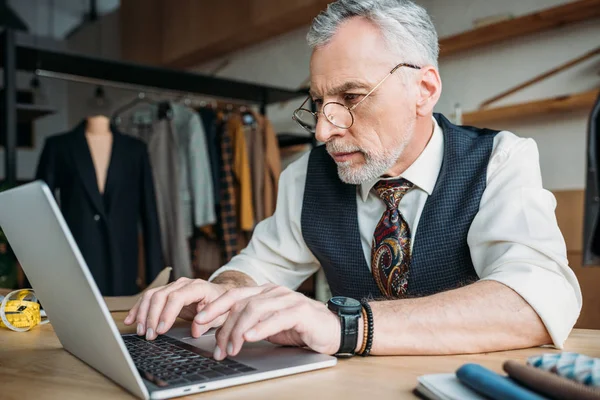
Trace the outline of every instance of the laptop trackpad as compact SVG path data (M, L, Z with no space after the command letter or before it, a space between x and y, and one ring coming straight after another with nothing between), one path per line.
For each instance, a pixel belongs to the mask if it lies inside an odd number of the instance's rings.
M244 343L241 351L236 357L228 357L234 360L262 370L276 368L280 368L296 364L301 365L311 361L314 356L318 356L318 354L302 348L294 347L284 347L276 345L266 341ZM216 344L215 333L216 329L211 329L199 338L196 339L191 336L190 327L176 327L170 330L167 335L181 340L212 354Z

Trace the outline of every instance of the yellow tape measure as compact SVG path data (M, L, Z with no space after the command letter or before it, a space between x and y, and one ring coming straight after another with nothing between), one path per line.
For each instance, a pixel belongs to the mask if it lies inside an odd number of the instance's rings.
M40 325L48 322L48 318L43 318L45 315L41 309L33 290L27 289L21 289L12 292L5 296L0 304L0 327L7 328L19 332L27 331L39 324Z

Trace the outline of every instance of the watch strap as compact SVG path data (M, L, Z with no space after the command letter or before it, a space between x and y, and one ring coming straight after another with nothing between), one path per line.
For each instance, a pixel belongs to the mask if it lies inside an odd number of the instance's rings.
M338 314L340 318L341 328L341 334L340 347L335 356L354 356L356 348L358 339L358 322L361 314L355 315L348 315Z

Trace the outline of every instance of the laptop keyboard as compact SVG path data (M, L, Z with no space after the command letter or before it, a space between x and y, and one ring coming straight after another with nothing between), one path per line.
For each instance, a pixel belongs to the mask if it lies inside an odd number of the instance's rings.
M160 387L175 385L182 385L238 375L256 370L251 367L227 358L221 361L214 360L211 354L180 340L161 335L153 341L146 341L144 337L133 335L123 335L122 337L129 352L136 366L143 377Z

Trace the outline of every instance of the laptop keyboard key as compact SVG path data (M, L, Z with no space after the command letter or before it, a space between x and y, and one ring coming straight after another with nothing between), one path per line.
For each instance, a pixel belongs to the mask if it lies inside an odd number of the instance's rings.
M216 378L225 376L221 373L216 371L208 371L203 373L202 374L202 375L208 378Z
M213 369L213 371L216 371L222 373L227 376L230 376L235 375L241 373L241 371L239 371L229 368L221 367L218 367Z
M207 379L208 378L204 376L199 374L188 374L190 375L186 375L186 379L192 382L194 382L199 381L197 382L203 381Z
M250 367L246 366L242 366L238 368L236 368L237 371L242 372L250 372L255 371L255 368Z

